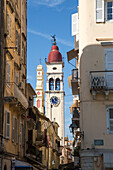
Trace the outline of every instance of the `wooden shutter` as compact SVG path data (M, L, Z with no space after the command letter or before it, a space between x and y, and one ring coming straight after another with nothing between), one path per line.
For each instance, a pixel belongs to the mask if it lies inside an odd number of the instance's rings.
M104 22L104 0L96 0L96 22Z
M10 65L8 61L7 63L7 83L9 87L10 85Z
M15 140L15 117L13 117L12 124L12 142L16 141Z
M7 33L9 36L9 13L7 11Z
M76 14L72 14L72 36L76 35L76 33L77 35L79 31L78 30L78 13L74 13Z
M6 122L5 127L5 136L6 138L10 138L10 112L6 111L5 114L5 120L6 118L5 124Z
M22 145L22 123L20 123L20 145Z
M15 82L18 86L18 75L16 71L15 72Z
M16 33L15 42L16 47L18 48L18 31L16 29ZM18 50L18 49L17 48L17 50Z
M25 144L25 125L22 125L22 134L23 138L22 136L23 143L23 147Z
M11 40L11 16L9 14L9 37Z
M18 50L18 55L20 55L21 51L21 35L20 33L19 37Z
M16 138L16 143L18 143L18 118L17 120L17 125Z

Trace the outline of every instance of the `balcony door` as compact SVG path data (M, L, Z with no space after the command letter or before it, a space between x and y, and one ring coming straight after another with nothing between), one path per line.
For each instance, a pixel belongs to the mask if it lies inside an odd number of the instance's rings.
M109 89L113 89L113 48L111 49L106 49L104 50L105 62L105 71L106 71L105 75L107 83L107 88Z

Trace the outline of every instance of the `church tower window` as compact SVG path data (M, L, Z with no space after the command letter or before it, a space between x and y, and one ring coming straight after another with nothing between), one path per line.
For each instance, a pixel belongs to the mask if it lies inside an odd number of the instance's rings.
M49 83L49 90L54 90L54 82L53 78L50 78Z
M58 77L56 80L55 86L55 90L60 90L60 79Z

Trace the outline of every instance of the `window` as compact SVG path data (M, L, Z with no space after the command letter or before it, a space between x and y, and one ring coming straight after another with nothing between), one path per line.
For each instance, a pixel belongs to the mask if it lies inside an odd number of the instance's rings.
M55 90L60 90L60 79L58 77L56 80L55 86Z
M108 3L107 1L107 20L113 20L113 1L109 1Z
M20 126L20 136L19 134L20 140L20 146L23 147L24 143L25 136L24 135L24 127L21 121Z
M18 55L20 55L21 51L21 33L18 37L19 42L18 43Z
M9 38L11 39L11 18L8 12L7 15L7 30Z
M22 40L22 59L24 59L24 55L25 51L24 42Z
M107 132L108 134L113 133L113 107L107 107Z
M18 86L18 74L19 73L15 72L15 82Z
M13 117L12 122L12 142L16 141L15 140L15 125L16 121L15 123L15 117Z
M18 143L18 120L17 118L16 130L17 128L16 137L16 143Z
M7 77L6 81L8 86L10 87L10 65L8 61L7 63L7 67L6 65L7 69Z
M18 50L18 32L16 28L16 35L15 40L15 44L17 48L17 52Z
M96 22L103 22L113 20L113 0L109 1L103 0L96 0Z
M54 82L53 78L50 78L49 83L49 90L54 90Z
M5 137L9 139L10 137L10 112L9 111L5 111Z

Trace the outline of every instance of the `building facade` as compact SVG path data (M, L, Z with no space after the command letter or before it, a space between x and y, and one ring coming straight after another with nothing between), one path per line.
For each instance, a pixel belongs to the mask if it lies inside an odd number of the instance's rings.
M112 13L113 5L113 0L94 0L96 1L84 0L86 1L79 0L79 9L78 14L73 15L73 21L75 18L75 25L78 26L78 30L76 29L74 30L75 42L75 48L68 53L68 59L70 60L75 57L77 63L76 67L73 71L71 83L72 87L72 91L75 95L79 95L80 103L80 121L79 125L80 129L81 145L80 157L81 163L81 167L83 170L87 169L91 170L102 169L108 170L109 169L113 169L113 145L111 141L113 140L112 119L113 111L112 106L113 92L112 94L113 85L112 87L113 75L112 77L113 69L112 61L113 59L113 31L112 33L113 25L113 17ZM77 48L77 41L79 41L79 45ZM79 17L76 19L77 15ZM76 27L73 25L74 29ZM76 126L74 129L76 130Z
M25 121L26 113L28 106L28 102L26 98L26 93L25 89L26 83L26 66L27 58L26 54L27 44L27 1L4 0L0 2L0 38L0 62L1 60L0 67L0 85L1 89L0 94L0 126L1 144L0 149L1 147L0 162L1 162L0 167L2 169L6 168L7 169L11 169L12 163L13 158L19 159L25 155L24 131L25 127Z

